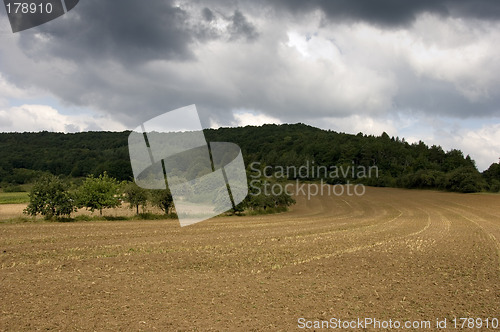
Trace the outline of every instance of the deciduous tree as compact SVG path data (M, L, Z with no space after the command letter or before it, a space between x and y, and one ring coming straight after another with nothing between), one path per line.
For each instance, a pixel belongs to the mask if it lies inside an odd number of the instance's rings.
M119 198L120 194L119 190L120 186L117 180L104 173L97 177L91 175L87 177L77 192L77 205L79 208L84 207L93 212L98 209L102 216L102 210L106 208L111 208L119 206L121 203Z
M136 214L139 215L139 205L144 207L147 203L148 198L147 191L139 186L134 182L131 182L126 184L124 188L125 200L130 204L130 208L136 207Z
M36 181L29 195L30 202L24 212L25 213L34 216L38 214L42 215L47 219L54 217L69 216L75 209L74 200L67 190L67 186L57 177L49 174L48 175L44 175Z
M167 189L162 189L160 190L152 190L151 193L151 203L155 206L159 207L165 214L170 214L173 206L173 199L171 194L169 190Z

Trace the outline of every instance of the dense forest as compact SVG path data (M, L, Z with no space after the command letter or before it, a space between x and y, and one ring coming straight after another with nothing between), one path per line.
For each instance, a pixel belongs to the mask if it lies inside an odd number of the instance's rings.
M310 176L304 180L316 180L320 177L329 183L363 183L367 185L396 187L437 189L462 192L474 192L486 190L496 192L500 191L500 164L495 163L482 173L478 171L473 160L458 150L445 151L439 146L428 146L423 142L410 144L403 139L389 137L385 132L380 136L358 134L354 135L323 130L302 124L285 124L231 128L209 129L205 130L206 141L219 141L234 142L241 147L247 168L256 161L260 167L274 170L280 167L311 165L331 167L377 167L379 176L364 178L350 173L340 177L322 176ZM132 180L132 175L127 144L129 132L89 132L69 134L45 132L37 133L0 133L0 187L32 182L43 173L73 177L84 177L90 174L99 175L105 172L118 180ZM288 179L298 178L296 174L287 174Z

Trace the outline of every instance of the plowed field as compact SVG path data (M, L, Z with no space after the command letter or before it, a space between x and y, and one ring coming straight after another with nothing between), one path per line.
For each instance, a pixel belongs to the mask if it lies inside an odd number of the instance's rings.
M371 317L381 320L429 320L434 324L436 319L460 317L487 318L500 317L500 195L444 193L440 192L378 188L368 188L364 196L348 196L296 197L297 203L289 212L273 215L216 218L183 228L175 221L134 221L0 224L0 330L7 330L198 330L297 330L299 317L309 322L335 318L346 320Z

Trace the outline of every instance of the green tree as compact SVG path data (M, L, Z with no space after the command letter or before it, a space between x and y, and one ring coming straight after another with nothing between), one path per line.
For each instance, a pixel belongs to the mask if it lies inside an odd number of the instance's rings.
M476 169L469 167L460 167L448 173L446 176L445 188L451 191L466 193L478 192L482 190L487 186L486 182L481 175Z
M99 210L101 216L103 209L116 207L120 205L119 192L120 185L117 180L108 176L106 172L98 177L94 177L93 175L89 175L78 190L77 195L77 205L79 208L84 207L93 212L95 210Z
M136 214L139 215L139 206L143 207L147 204L148 198L147 191L139 186L134 182L131 182L126 184L124 188L125 200L130 204L130 208L136 207Z
M29 215L35 216L38 214L43 215L46 219L50 219L55 216L57 218L64 216L69 216L75 209L74 200L68 192L67 187L58 177L49 174L43 176L37 180L29 194L30 201L24 212Z
M491 164L489 168L483 172L483 178L487 181L489 186L489 190L493 192L499 192L500 190L500 161L499 163L495 163Z
M241 208L255 210L264 210L278 208L286 208L296 202L285 189L284 186L286 184L277 182L273 179L257 179L253 178L249 184L249 192L247 196L239 206Z
M227 186L224 186L220 188L214 193L212 201L215 205L215 211L219 213L223 213L224 212L229 211L233 214L237 214L243 212L246 205L242 202L233 206L234 200L233 195L229 196L228 187L230 190L234 190L234 192L242 192L245 187L237 186L239 185L235 185L231 187Z
M151 190L151 203L155 206L159 208L166 214L170 214L173 207L173 199L171 194L169 190L167 189L161 189L157 190Z

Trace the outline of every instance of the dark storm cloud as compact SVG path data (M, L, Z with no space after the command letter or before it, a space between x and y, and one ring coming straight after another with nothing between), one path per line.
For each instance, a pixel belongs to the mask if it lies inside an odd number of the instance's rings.
M500 1L494 0L478 0L474 1L460 0L454 0L456 1L449 0L447 4L449 11L452 16L468 17L473 18L487 20L500 20Z
M255 28L240 11L236 10L231 18L232 23L229 30L231 35L231 39L236 40L243 38L250 41L255 39L259 36Z
M183 10L173 5L171 1L164 1L154 0L149 1L123 0L118 1L100 0L87 0L81 2L77 9L67 14L69 16L41 26L37 30L51 37L50 49L43 50L50 56L73 59L79 61L89 59L100 61L108 59L119 60L123 62L141 62L157 59L165 59L186 60L194 58L190 46L193 40L192 33L186 25L188 14ZM32 32L21 35L20 42L23 48L28 50L35 45L39 47Z
M233 15L225 17L206 7L201 10L202 20L197 20L193 13L176 6L169 0L151 0L147 1L127 0L114 1L108 0L86 0L79 5L77 10L70 13L62 19L41 26L30 33L22 34L20 38L20 45L29 54L39 57L56 57L83 61L89 59L95 61L110 60L128 64L139 64L154 60L190 61L196 59L192 49L194 43L217 39L254 41L258 35L256 28L241 11L235 10ZM51 38L50 48L41 48L34 31L40 32ZM212 23L218 16L228 24L225 32L214 28Z
M172 1L154 0L149 1L123 0L118 2L109 0L86 0L70 13L49 23L16 35L8 34L9 45L17 43L16 47L7 47L3 52L2 71L16 87L38 87L50 92L67 104L91 107L118 116L123 123L135 123L138 117L153 115L192 103L207 105L204 109L220 108L226 106L223 101L216 101L216 92L212 91L210 82L191 77L189 81L173 68L181 64L195 65L203 56L194 53L205 41L218 39L229 45L256 41L258 34L256 28L241 10L213 5L212 9L198 6L176 7ZM171 71L160 75L153 75L154 69L145 73L142 67L151 65L152 61L166 62L173 66Z
M215 15L214 14L209 8L205 7L202 11L202 15L205 20L209 22L213 21L215 19Z
M319 9L323 11L330 21L344 20L363 21L378 25L389 26L400 26L412 23L418 15L426 12L446 16L453 15L451 16L466 17L484 19L500 19L500 1L496 0L480 0L476 1L464 0L420 0L416 1L388 0L371 1L361 0L312 0L308 1L296 0L278 0L271 3L279 10L282 9L300 15L308 11Z
M234 10L233 15L226 15L219 11L206 7L201 10L201 21L194 23L191 28L197 40L202 41L217 39L223 39L229 41L243 41L252 42L256 40L259 35L256 28L240 10ZM224 22L226 26L226 29L217 28L217 21Z

